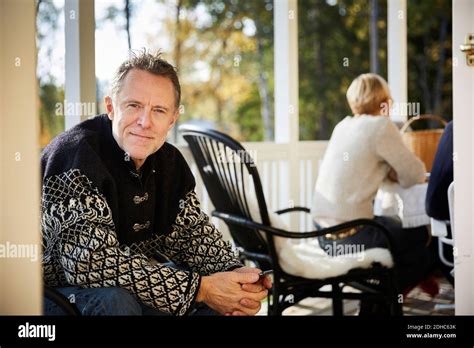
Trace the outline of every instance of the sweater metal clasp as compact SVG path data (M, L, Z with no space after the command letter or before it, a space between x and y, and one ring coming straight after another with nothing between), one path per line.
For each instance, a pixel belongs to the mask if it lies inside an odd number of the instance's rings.
M141 197L139 196L134 196L133 200L136 205L137 205L143 202L144 201L148 200L149 196L148 197L148 193L145 193L145 195Z
M150 226L150 221L147 221L147 222L143 224L135 223L133 226L133 230L136 232L138 232L143 229L148 229Z

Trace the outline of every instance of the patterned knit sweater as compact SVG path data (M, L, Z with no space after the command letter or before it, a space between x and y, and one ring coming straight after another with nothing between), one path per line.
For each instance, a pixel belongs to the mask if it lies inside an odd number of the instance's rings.
M42 155L42 225L44 253L43 260L45 284L52 286L107 287L120 287L127 290L143 303L159 310L177 315L184 315L191 309L199 288L201 276L223 271L229 271L242 265L222 236L210 222L208 216L202 212L194 190L195 184L194 178L185 160L176 148L166 142L157 152L148 157L138 173L132 160L117 144L112 135L111 122L105 114L83 122L54 139L45 149ZM158 254L165 256L179 265L186 266L187 271L151 263L149 259Z

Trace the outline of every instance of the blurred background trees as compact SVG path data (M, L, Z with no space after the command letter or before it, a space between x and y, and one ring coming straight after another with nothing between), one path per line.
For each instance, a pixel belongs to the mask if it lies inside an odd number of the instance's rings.
M434 114L441 116L447 120L452 120L452 68L453 64L452 55L452 9L451 0L433 0L428 2L420 0L409 0L408 5L408 60L409 72L408 77L409 91L409 99L421 102L421 113Z
M64 51L64 42L61 42L61 20L63 20L62 9L61 3L56 3L52 0L37 0L36 13L37 11L37 49L38 53L37 72L39 91L40 139L40 147L42 148L48 144L53 137L64 131L64 114L56 114L56 107L57 103L62 103L64 99L64 81L57 72L51 62L55 61L56 67L61 65L61 54L57 55L58 51Z
M362 73L371 71L371 47L377 47L373 61L373 66L377 68L377 72L386 78L387 70L386 66L387 56L386 29L387 22L386 15L386 0L377 1L363 0L341 0L337 1L317 0L305 0L299 2L299 73L300 87L299 91L300 135L300 140L325 140L329 138L335 125L344 117L351 114L350 109L346 102L345 93L352 80L357 76ZM376 17L370 18L374 2L377 6L378 12ZM376 31L370 36L371 19L375 22Z
M270 141L274 139L273 0L122 0L110 1L96 0L96 37L108 27L117 32L106 45L96 45L96 56L110 56L111 45L119 45L124 59L129 48L139 49L145 46L152 49L162 48L165 57L178 68L182 85L182 104L180 122L199 122L222 130L242 141ZM346 90L353 78L361 73L373 71L387 77L387 0L298 0L299 100L300 140L327 140L335 125L350 112L345 97ZM408 64L409 102L420 102L420 113L435 113L448 120L452 118L451 37L451 0L409 0L408 5ZM65 0L38 0L38 73L40 92L42 146L64 129L64 116L55 114L54 105L64 99L63 78L49 70L59 51L64 48L60 33L64 28L62 12ZM109 77L104 77L97 71L97 93L100 110L103 96L107 93Z
M387 0L303 0L298 2L299 10L299 75L300 87L299 92L300 140L324 140L329 138L335 125L351 112L345 97L345 93L351 81L360 74L371 71L379 74L387 79ZM433 113L441 116L448 120L452 119L451 0L437 0L433 1L409 0L407 9L408 55L408 103L420 103L420 114Z

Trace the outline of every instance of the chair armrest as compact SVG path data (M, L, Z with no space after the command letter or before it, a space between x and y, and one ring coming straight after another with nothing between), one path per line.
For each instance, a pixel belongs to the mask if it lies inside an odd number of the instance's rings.
M327 234L333 234L345 229L358 226L373 226L379 229L385 236L387 243L387 248L395 260L395 264L397 264L397 258L392 249L393 240L388 231L384 226L374 220L366 219L360 219L354 220L319 230L304 232L293 232L275 228L268 226L231 214L229 214L213 211L212 216L222 219L227 223L245 227L248 228L260 230L267 232L275 236L290 238L299 238L299 239L323 236Z
M254 260L263 261L267 262L271 264L272 262L271 258L267 255L265 254L261 254L253 252L248 251L241 247L237 247L238 250L240 254Z
M246 219L236 215L218 212L212 212L212 216L219 218L228 223L231 224L248 228L253 229L261 230L269 233L273 235L289 238L305 238L321 236L327 233L320 233L323 231L299 232L292 232L257 223L251 220Z
M373 226L379 228L387 237L390 246L392 244L386 228L380 224L370 219L357 219L324 229L305 232L298 232L288 231L257 223L251 220L246 219L236 215L212 211L212 216L219 218L228 223L248 228L261 230L277 236L289 238L299 238L299 239L323 236L327 234L333 234L345 229L358 226Z
M306 213L310 213L310 209L306 207L301 207L297 206L297 207L288 208L275 211L275 213L279 215L291 212L298 211L304 212Z
M435 237L447 237L448 235L447 228L447 224L449 224L449 220L447 221L443 221L432 218L430 218L431 230L431 235Z

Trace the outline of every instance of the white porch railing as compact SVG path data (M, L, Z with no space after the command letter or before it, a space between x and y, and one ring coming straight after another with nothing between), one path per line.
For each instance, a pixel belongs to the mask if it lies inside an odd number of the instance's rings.
M290 144L262 143L242 143L249 152L256 163L262 183L268 208L273 211L293 206L302 206L311 207L312 199L312 194L318 173L319 164L324 154L328 141L301 141L296 146L296 166L292 166L295 160L290 161L289 154L295 151L290 151ZM189 165L196 178L196 192L201 202L203 211L210 214L214 208L205 188L196 165L190 151L187 146L178 146ZM284 218L291 230L300 231L313 230L310 214L287 214ZM226 239L231 238L224 223L213 217L212 221L223 234ZM296 185L289 185L290 170L296 171L294 176L297 181Z

